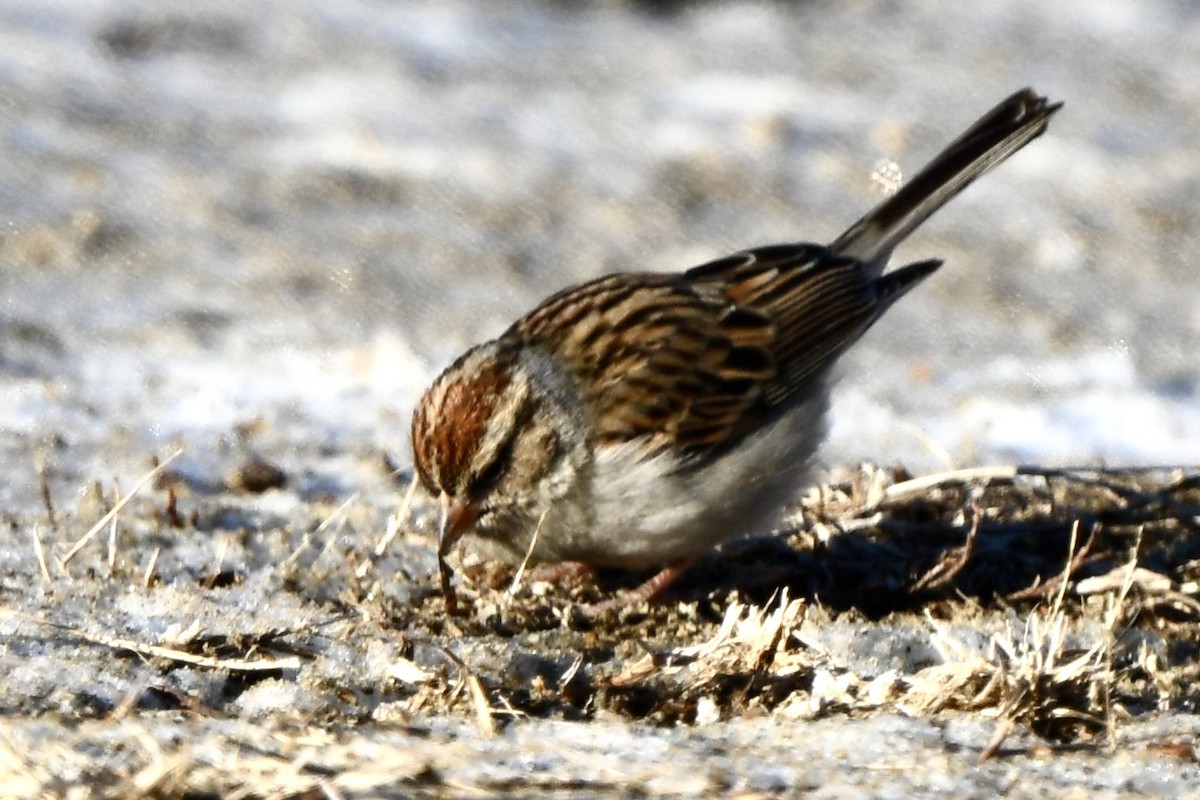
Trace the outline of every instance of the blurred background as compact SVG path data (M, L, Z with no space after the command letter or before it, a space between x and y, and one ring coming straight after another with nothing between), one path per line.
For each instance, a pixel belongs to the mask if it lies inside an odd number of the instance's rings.
M1026 85L1066 103L1045 136L962 195L905 244L896 259L945 258L945 268L892 310L844 361L824 465L901 461L915 471L1000 462L1121 465L1200 462L1200 269L1196 264L1200 195L1200 4L1165 0L946 2L635 2L300 0L2 0L0 14L0 450L7 476L0 490L5 509L36 507L40 466L58 488L143 472L149 458L185 445L187 470L213 475L250 451L285 467L302 494L345 494L383 474L381 452L406 467L408 416L419 392L458 351L500 330L552 290L614 270L678 270L744 247L794 240L828 241L882 197L871 175L887 159L909 175L997 100Z

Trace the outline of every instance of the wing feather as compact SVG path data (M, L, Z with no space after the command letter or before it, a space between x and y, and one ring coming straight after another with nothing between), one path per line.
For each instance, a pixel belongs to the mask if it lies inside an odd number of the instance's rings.
M822 377L837 356L863 333L881 312L880 292L856 261L837 257L820 245L794 244L758 248L702 265L680 275L611 275L554 296L516 323L510 332L555 353L575 377L595 415L593 422L599 441L613 444L646 437L652 454L671 451L690 458L707 456L760 426L764 418L804 397L805 390Z

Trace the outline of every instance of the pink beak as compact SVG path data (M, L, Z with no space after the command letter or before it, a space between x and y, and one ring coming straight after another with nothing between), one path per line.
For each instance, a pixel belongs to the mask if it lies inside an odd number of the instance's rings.
M441 510L441 517L438 536L438 556L444 556L469 530L476 520L476 509L474 505L465 499L442 492L438 499Z

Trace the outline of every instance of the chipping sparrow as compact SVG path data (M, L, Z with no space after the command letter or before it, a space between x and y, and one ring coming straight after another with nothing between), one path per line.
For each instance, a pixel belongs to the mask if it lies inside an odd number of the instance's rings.
M500 337L470 349L441 374L420 399L412 420L411 440L419 482L440 501L439 564L448 609L456 607L445 555L466 533L474 533L492 557L624 568L668 567L630 596L647 597L664 587L689 561L731 537L763 530L805 481L811 457L823 439L832 364L900 297L941 266L939 260L922 261L883 273L893 248L954 195L1043 132L1058 107L1025 88L993 108L908 182L829 245L785 244L741 252L678 274L621 273L561 290L516 322Z

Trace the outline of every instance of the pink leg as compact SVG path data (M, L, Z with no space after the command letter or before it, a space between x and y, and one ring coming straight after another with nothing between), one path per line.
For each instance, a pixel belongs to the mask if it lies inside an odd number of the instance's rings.
M641 602L652 601L677 579L691 564L696 559L686 558L671 563L646 581L633 589L622 592L607 600L594 604L580 607L585 616L591 618Z

